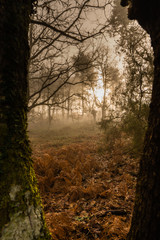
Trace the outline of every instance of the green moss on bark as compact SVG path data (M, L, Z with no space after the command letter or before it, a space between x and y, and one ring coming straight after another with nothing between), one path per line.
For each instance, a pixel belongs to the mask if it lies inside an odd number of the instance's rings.
M0 101L1 116L0 123L0 133L2 133L2 127L6 126L0 138L0 221L0 238L6 240L11 239L15 236L15 240L24 239L20 231L24 232L30 236L29 239L37 240L41 239L46 240L51 239L50 235L47 230L45 223L39 194L32 161L30 144L27 134L27 75L29 52L28 42L27 40L28 36L29 16L31 9L32 1L18 0L14 1L10 0L0 0L0 13L1 17L0 28L0 45L2 49L0 57L0 81L1 85L0 98L4 101ZM28 225L28 234L25 230L25 221ZM12 235L12 229L14 229L16 235Z

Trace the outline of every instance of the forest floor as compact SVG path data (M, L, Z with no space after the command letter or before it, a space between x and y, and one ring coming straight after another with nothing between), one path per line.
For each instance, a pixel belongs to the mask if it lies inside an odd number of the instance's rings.
M54 128L49 131L31 130L30 135L33 151L33 156L35 169L44 206L46 220L51 233L54 240L86 240L90 239L105 240L124 240L129 229L133 205L138 164L138 159L133 158L127 152L129 140L123 135L110 144L104 141L104 136L103 132L99 130L98 126L91 124L83 124L79 123L78 125L74 124Z

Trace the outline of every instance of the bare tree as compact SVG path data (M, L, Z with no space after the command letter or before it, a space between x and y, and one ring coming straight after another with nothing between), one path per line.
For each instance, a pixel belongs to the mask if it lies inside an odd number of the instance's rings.
M99 50L99 57L98 57L96 62L96 66L99 72L99 75L103 84L103 98L102 102L98 104L101 108L102 112L102 119L103 121L106 117L106 112L108 108L109 111L109 107L111 104L112 103L108 102L108 98L112 99L111 98L111 95L109 98L109 91L111 91L113 95L114 89L114 85L118 83L119 77L119 69L112 65L114 64L109 60L109 48L101 47Z
M31 56L30 61L30 72L29 79L30 90L28 94L29 104L29 110L39 105L46 104L67 84L72 84L71 78L75 73L73 70L73 65L71 59L77 50L77 44L85 41L90 38L97 37L105 32L108 26L109 26L107 16L107 9L110 5L111 1L102 1L80 0L82 1L70 0L65 1L59 0L54 1L39 1L37 7L37 14L31 18L30 33L29 35L30 39ZM50 96L43 93L47 90L45 89L50 88ZM101 14L103 20L100 22L98 19L98 14ZM42 94L44 96L42 101Z

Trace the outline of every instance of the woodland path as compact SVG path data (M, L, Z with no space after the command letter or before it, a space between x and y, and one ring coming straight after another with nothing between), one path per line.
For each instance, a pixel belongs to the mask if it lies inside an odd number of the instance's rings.
M90 239L105 240L124 240L129 229L132 210L133 206L137 169L137 160L128 155L123 153L126 146L126 140L122 138L114 142L112 149L108 149L108 145L104 142L104 138L103 134L96 125L90 124L79 124L70 126L58 127L49 131L31 131L30 136L32 144L35 169L43 202L46 219L54 240L86 240Z

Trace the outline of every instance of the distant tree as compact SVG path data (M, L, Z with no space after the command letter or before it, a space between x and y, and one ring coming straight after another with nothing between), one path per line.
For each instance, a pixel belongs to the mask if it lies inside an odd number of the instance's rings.
M143 0L135 0L129 1L121 0L122 6L127 6L129 3L128 16L131 20L137 20L141 26L145 29L150 36L153 49L154 53L154 75L152 95L148 123L148 128L146 134L143 153L140 164L140 168L137 181L136 194L135 199L135 203L132 220L130 231L128 235L127 240L150 240L154 239L156 240L160 239L160 173L160 114L160 70L160 32L159 28L160 22L160 17L159 13L160 9L160 2L153 0L152 2Z
M125 54L124 59L125 67L124 72L124 76L126 84L124 89L123 94L125 98L124 104L121 108L125 110L125 113L123 117L124 121L125 128L128 132L133 138L133 151L137 154L141 154L142 149L143 145L144 136L146 129L148 117L149 104L150 102L152 88L153 76L153 55L152 50L150 46L149 37L147 33L135 23L127 27L127 34L122 34L120 44L124 54Z
M30 33L29 35L30 51L31 55L29 65L29 86L30 86L28 94L29 102L29 110L37 106L46 104L59 92L70 82L71 70L73 73L72 63L71 59L76 51L76 46L81 43L91 38L95 38L104 33L109 25L105 13L107 7L110 6L111 0L103 0L99 1L95 0L65 0L67 1L59 0L54 0L48 1L42 0L37 3L37 13L31 17ZM96 15L97 13L104 17L100 25ZM44 93L49 86L50 90L50 96ZM94 16L94 24L92 20Z
M123 56L123 63L124 63L123 67L124 71L123 70L124 77L127 83L126 85L127 89L126 88L127 95L130 99L135 100L139 102L139 106L144 102L149 102L150 100L151 90L153 78L153 52L150 46L150 42L149 35L135 22L127 20L126 9L120 7L119 1L115 1L110 21L113 29L112 35L116 36L117 50L118 53Z
M81 82L78 87L79 88L78 93L77 91L79 97L81 98L81 102L82 116L83 116L86 110L84 109L86 108L85 106L88 100L88 90L95 86L97 82L97 72L95 69L95 63L97 59L98 55L97 56L97 51L94 51L90 53L87 53L83 51L80 49L77 55L73 57L74 66L77 72L76 73L76 78L79 79L79 83L81 79Z
M119 78L119 71L117 67L113 66L113 64L109 59L109 48L104 49L104 47L99 49L99 57L97 58L96 65L98 72L99 70L99 75L101 78L101 79L103 86L103 98L102 102L98 104L101 108L102 114L102 119L103 121L106 117L106 113L109 108L111 104L110 101L107 100L112 97L108 97L109 93L108 91L112 91L113 90L113 86L118 82Z
M130 21L127 17L127 9L120 7L120 1L114 1L114 4L110 22L113 29L111 34L116 37L116 49L123 63L123 77L124 81L123 88L120 88L121 93L117 93L117 97L121 96L121 100L117 102L123 113L122 118L124 128L123 129L132 139L132 153L141 154L144 136L146 130L147 122L148 116L147 118L151 94L152 85L153 79L153 52L150 46L150 40L149 36L144 29L139 26L137 22Z
M46 229L42 208L34 172L30 146L27 134L27 92L28 88L27 81L27 74L29 54L28 39L28 29L30 20L29 17L32 11L32 5L33 1L27 1L23 0L19 1L5 0L0 0L0 14L1 18L0 25L0 44L1 48L0 55L0 239L5 240L18 240L22 239L29 240L51 239Z

